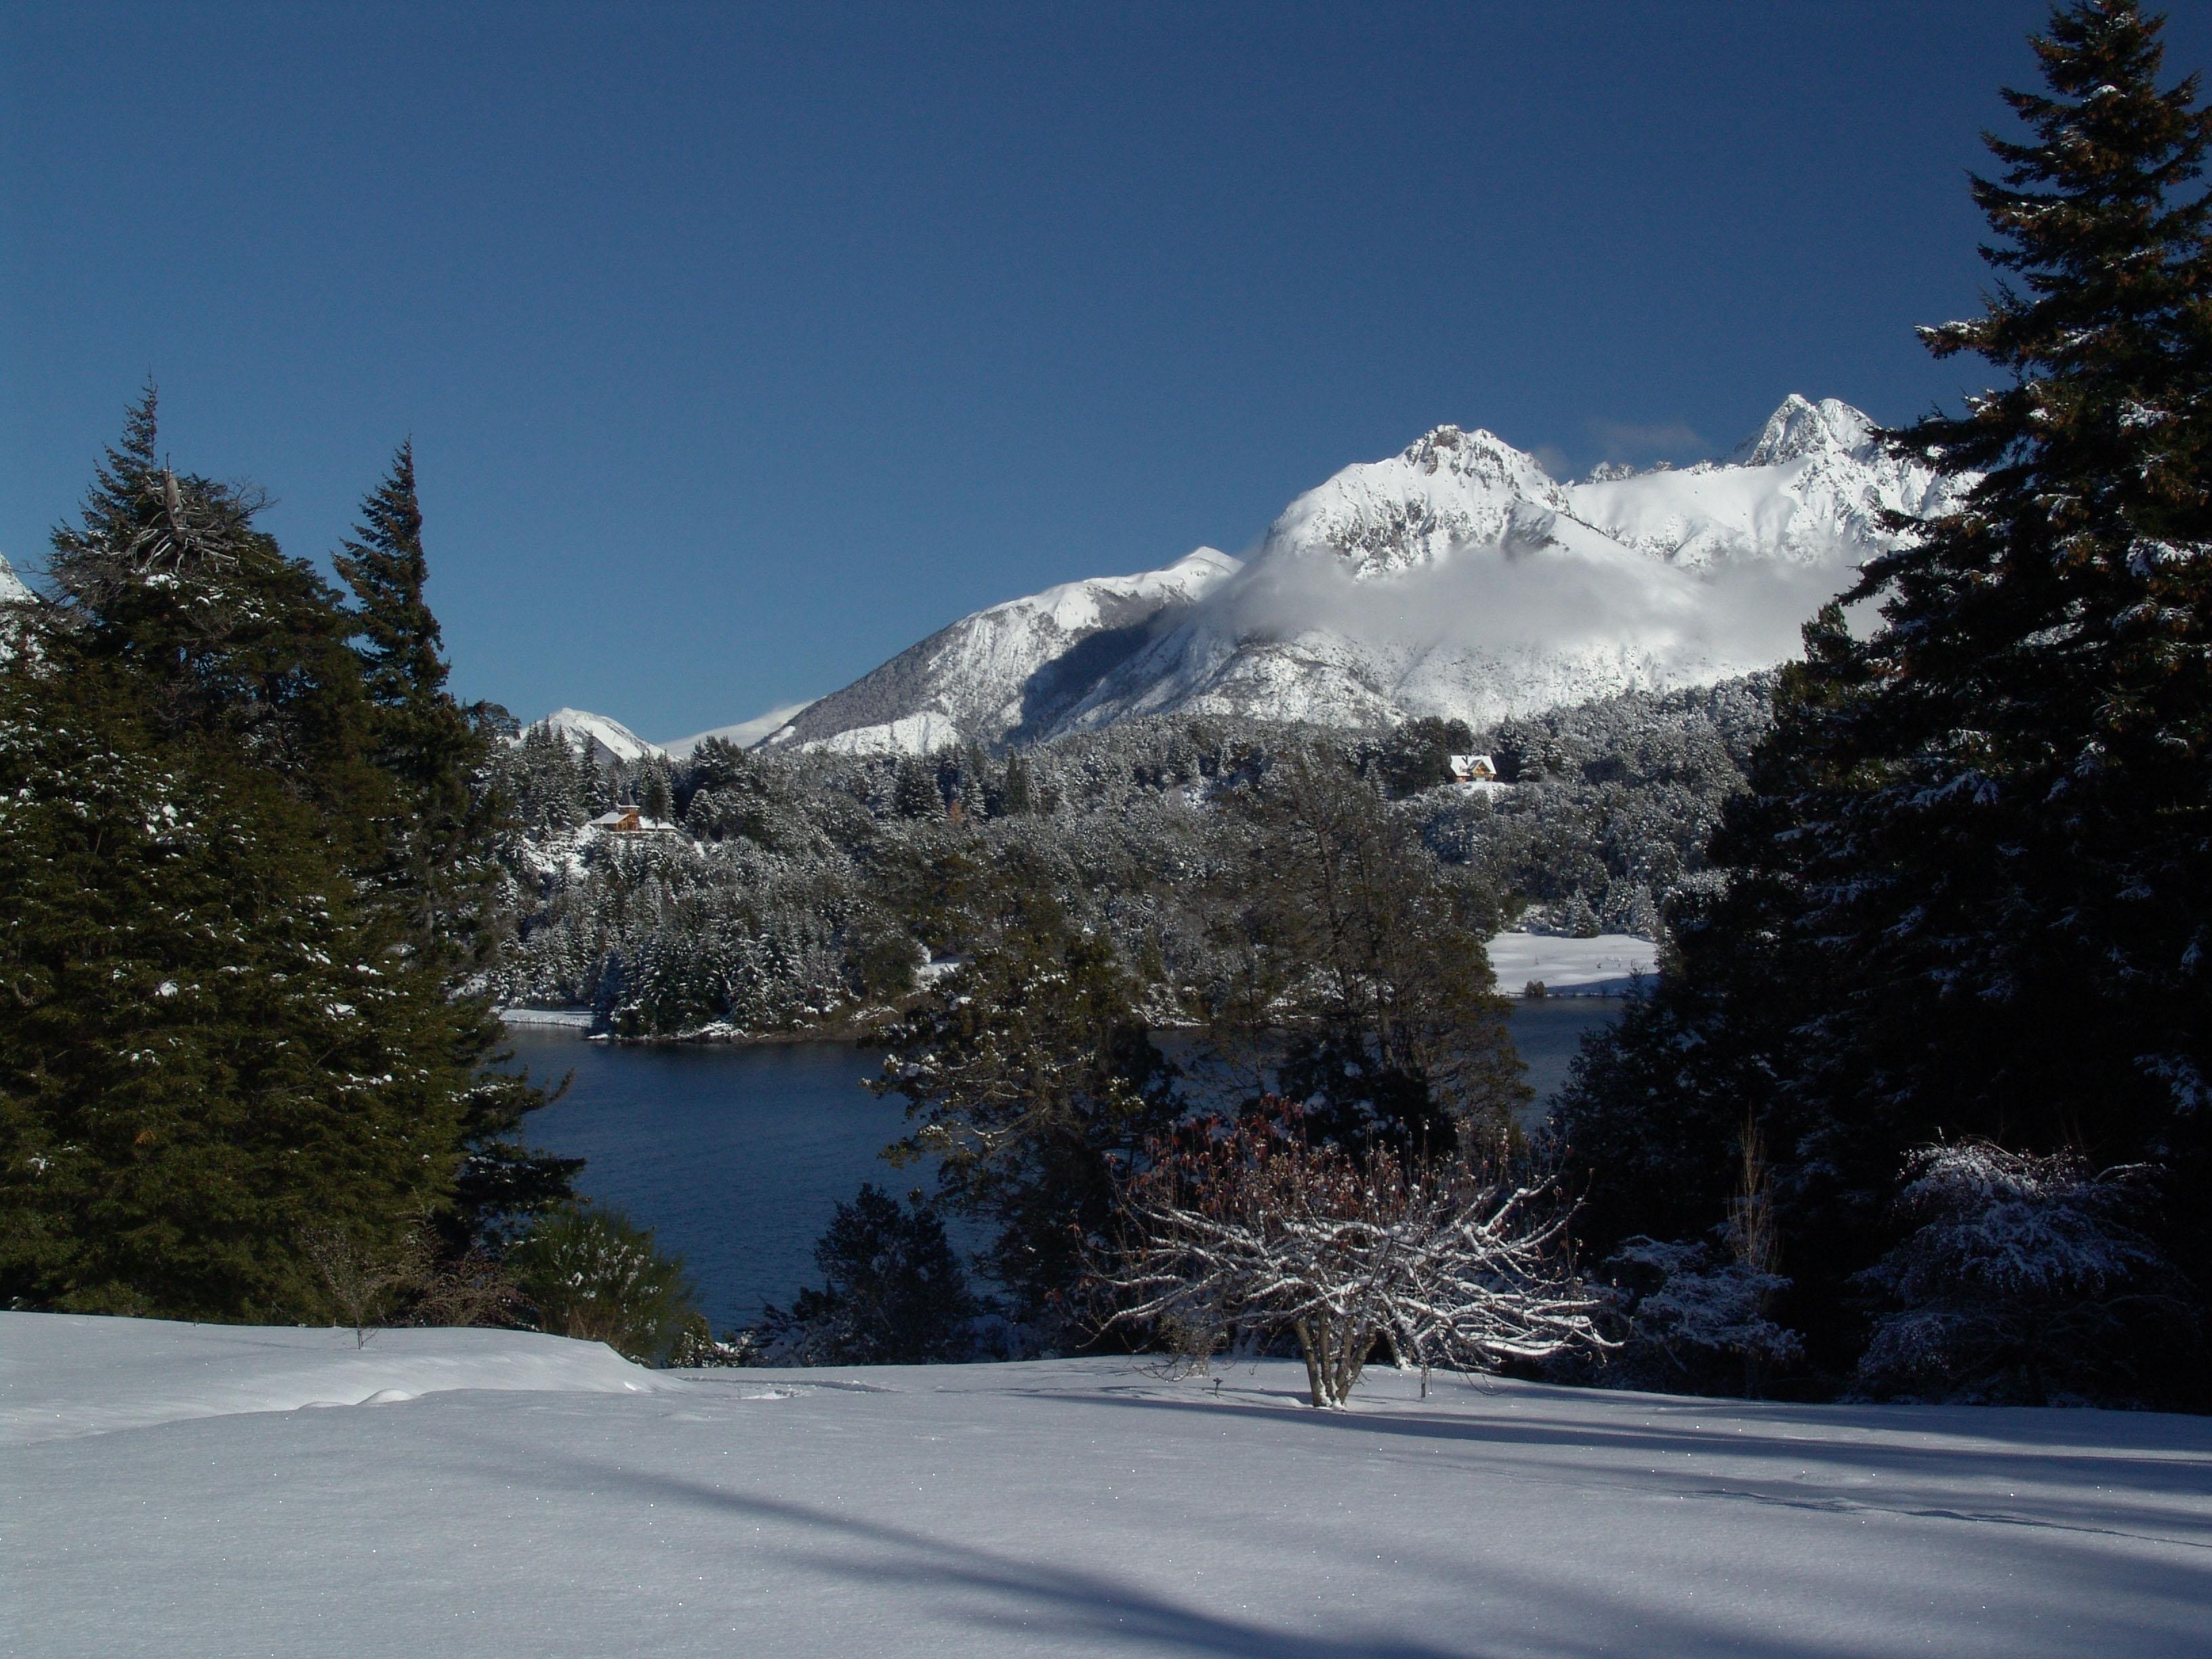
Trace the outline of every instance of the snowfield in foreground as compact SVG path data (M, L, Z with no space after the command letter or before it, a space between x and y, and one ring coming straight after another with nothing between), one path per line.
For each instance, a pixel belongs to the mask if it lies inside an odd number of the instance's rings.
M498 1332L386 1332L357 1353L351 1334L0 1313L7 1651L43 1656L743 1656L1101 1654L1409 1659L1448 1656L2135 1656L2202 1655L2212 1598L2212 1422L2153 1414L1752 1404L1435 1379L1374 1371L1347 1413L1310 1411L1294 1364L1227 1368L1219 1382L1168 1380L1115 1360L854 1371L647 1373L592 1346Z

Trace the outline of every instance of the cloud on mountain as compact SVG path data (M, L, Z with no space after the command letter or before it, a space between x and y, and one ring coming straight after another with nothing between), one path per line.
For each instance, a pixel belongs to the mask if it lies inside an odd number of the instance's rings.
M1406 665L1437 653L1509 660L1539 653L1550 656L1625 650L1663 672L1746 672L1796 654L1802 623L1850 582L1850 558L1804 563L1752 557L1692 570L1602 548L1512 544L1455 547L1446 559L1381 576L1358 580L1342 560L1330 557L1279 558L1259 562L1203 603L1198 624L1227 639L1293 641L1318 635L1357 641L1366 652L1384 651Z

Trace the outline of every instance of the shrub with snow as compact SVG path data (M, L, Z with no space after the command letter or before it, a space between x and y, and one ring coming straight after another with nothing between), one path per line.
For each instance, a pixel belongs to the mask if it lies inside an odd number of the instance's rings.
M1768 1305L1791 1280L1744 1259L1732 1245L1732 1229L1722 1226L1708 1240L1662 1242L1641 1236L1626 1240L1607 1263L1627 1327L1615 1379L1623 1386L1651 1386L1705 1393L1752 1392L1761 1374L1788 1368L1802 1360L1803 1346L1798 1334L1767 1316Z
M2137 1165L2092 1173L2077 1155L2014 1152L1983 1141L1924 1146L1908 1156L1897 1211L1911 1231L1874 1267L1859 1277L1888 1304L1857 1367L1857 1386L1869 1395L1981 1403L2154 1403L2163 1391L2160 1378L2198 1348L2202 1336L2182 1279L2147 1231L2150 1170Z
M1425 1167L1379 1148L1364 1160L1281 1135L1273 1122L1253 1120L1213 1146L1161 1162L1130 1186L1127 1206L1133 1231L1110 1284L1130 1300L1117 1318L1164 1327L1182 1347L1202 1355L1218 1341L1291 1333L1305 1363L1314 1406L1342 1407L1378 1342L1402 1364L1485 1370L1601 1342L1591 1319L1598 1305L1567 1269L1565 1212L1543 1188L1512 1188L1485 1178L1462 1162Z

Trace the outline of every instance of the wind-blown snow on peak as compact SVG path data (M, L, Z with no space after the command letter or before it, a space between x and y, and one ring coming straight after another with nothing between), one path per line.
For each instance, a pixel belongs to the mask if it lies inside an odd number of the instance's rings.
M538 722L584 752L596 764L605 767L635 764L649 756L662 756L666 752L659 746L649 743L612 718L569 708L562 708Z
M1875 441L1873 422L1849 404L1791 397L1774 412L1741 462L1626 474L1609 469L1579 484L1560 485L1532 458L1488 433L1440 426L1395 458L1348 467L1299 498L1275 522L1258 558L1168 635L1107 677L1066 720L1079 727L1180 709L1356 726L1434 714L1485 722L1617 692L1705 684L1771 665L1794 653L1801 622L1849 582L1855 565L1893 540L1888 514L1923 516L1948 508L1950 486L1924 468L1896 460Z
M1836 566L1839 574L1894 538L1884 525L1889 514L1923 519L1950 510L1954 487L1920 463L1899 459L1881 446L1869 416L1837 399L1812 402L1791 393L1729 464L1706 462L1682 469L1592 478L1569 489L1575 515L1624 545L1685 568L1710 570L1733 561L1777 560L1803 566Z
M1136 716L1186 711L1357 726L1436 714L1481 723L1626 690L1698 685L1772 665L1795 653L1801 623L1850 582L1856 565L1896 540L1895 521L1950 511L1958 484L1884 449L1869 417L1846 404L1790 395L1731 460L1637 472L1603 467L1576 484L1557 482L1534 457L1486 430L1440 424L1395 456L1346 467L1291 502L1248 563L1204 548L1160 570L1065 584L965 617L791 720L767 741L867 752L923 752L957 742L1021 742Z

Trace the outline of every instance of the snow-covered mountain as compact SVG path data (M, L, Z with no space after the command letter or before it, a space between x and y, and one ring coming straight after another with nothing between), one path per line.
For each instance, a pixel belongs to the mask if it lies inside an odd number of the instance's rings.
M796 718L810 705L803 702L783 704L750 720L711 729L671 741L664 745L666 754L674 760L687 760L706 740L720 738L739 748L750 748Z
M4 556L0 556L0 605L32 601L35 596L16 574L11 564Z
M1164 569L1072 582L987 608L951 624L843 690L808 706L766 739L771 744L799 744L860 752L923 752L968 738L991 743L1046 736L1118 665L1152 642L1163 626L1188 611L1239 571L1240 562L1215 550L1201 547Z
M1885 514L1926 517L1948 509L1953 485L1881 448L1869 418L1846 404L1790 396L1729 459L1638 471L1611 465L1568 483L1492 433L1441 425L1394 457L1347 467L1289 504L1246 562L1205 547L1160 571L1067 583L963 617L844 689L793 713L680 741L665 752L682 755L707 735L857 752L924 752L960 741L1024 742L1149 714L1218 713L1356 726L1437 714L1479 724L1617 693L1705 684L1771 665L1796 653L1802 623L1850 582L1854 567L1891 539ZM613 720L564 709L550 718L605 760L633 761L653 748Z
M659 746L647 742L611 717L564 707L538 722L582 750L594 763L603 767L633 764L650 755L662 755L667 752Z
M1206 549L1148 576L1071 584L965 617L806 712L769 740L864 750L921 750L963 738L1024 740L1139 715L1188 710L1355 726L1436 714L1482 722L1622 691L1703 684L1771 665L1795 653L1800 623L1848 583L1853 567L1889 540L1881 515L1944 511L1949 487L1927 469L1883 452L1866 416L1847 404L1790 396L1729 460L1635 472L1612 467L1565 484L1494 434L1439 426L1394 458L1350 466L1291 502L1245 563Z

